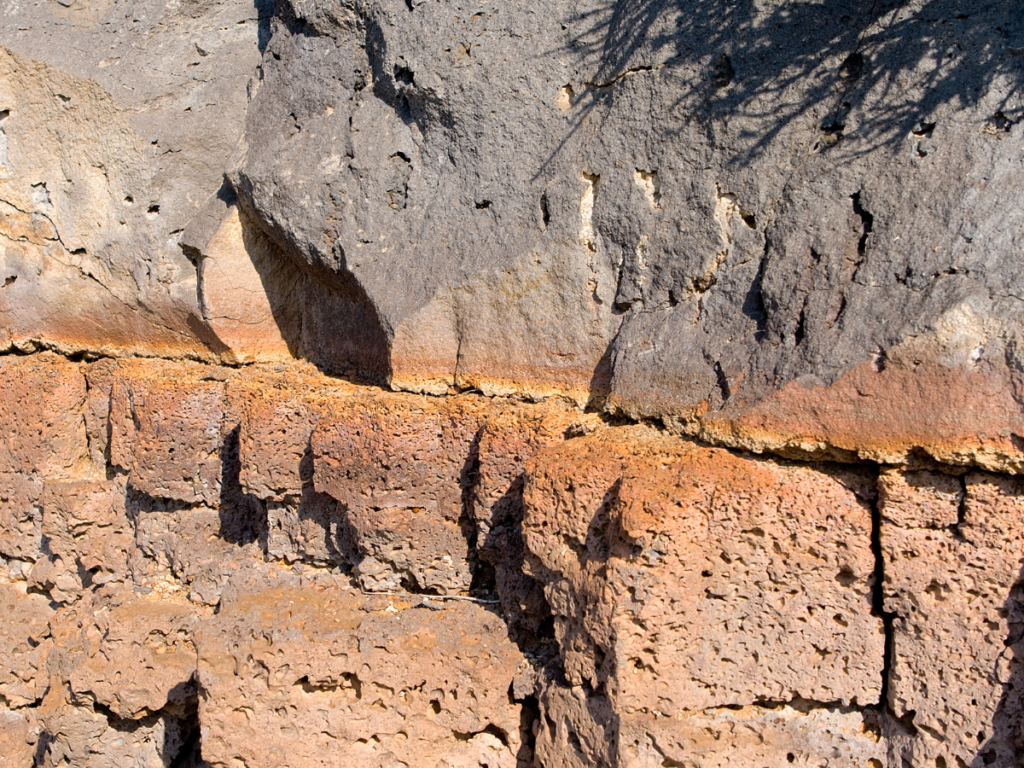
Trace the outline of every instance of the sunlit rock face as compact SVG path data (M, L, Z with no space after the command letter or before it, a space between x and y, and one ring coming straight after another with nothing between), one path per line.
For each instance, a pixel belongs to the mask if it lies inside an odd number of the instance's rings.
M701 767L1013 768L1024 760L1021 653L1024 520L1020 249L1024 240L1024 17L1010 1L921 0L876 3L707 1L209 0L0 1L0 610L0 764L16 766L176 766Z

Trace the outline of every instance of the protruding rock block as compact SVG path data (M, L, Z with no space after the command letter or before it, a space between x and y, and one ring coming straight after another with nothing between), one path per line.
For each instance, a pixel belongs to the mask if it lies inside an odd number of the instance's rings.
M145 364L123 365L113 386L111 404L111 462L127 470L131 487L151 496L191 503L217 504L222 488L222 451L225 441L225 374L202 366L182 363Z
M890 472L883 477L881 540L885 577L885 608L893 614L893 654L888 701L900 723L891 723L891 739L905 766L982 765L1003 768L1018 765L1023 710L1024 669L1021 665L1023 614L1021 562L1024 555L1024 481L974 471L960 478L930 472Z
M323 765L325 759L338 766L395 765L514 766L522 743L520 707L510 700L509 689L523 657L507 638L503 622L481 606L461 601L417 608L418 599L390 601L349 590L275 589L242 599L204 624L196 633L204 759L212 766L287 764L296 768Z
M34 562L42 555L42 510L40 500L43 493L43 482L38 477L17 472L0 472L0 555Z
M34 764L38 739L38 733L33 712L22 710L12 711L0 706L0 754L3 758L5 766L9 765L13 768L27 768Z
M479 557L494 568L496 588L509 624L532 635L550 615L541 584L526 573L524 566L526 553L522 535L523 507L523 474L527 461L540 450L597 428L601 423L596 415L583 415L579 411L553 403L538 406L510 403L489 416L480 432L478 451L478 468L472 496L473 521L476 527L476 544Z
M78 365L58 356L49 353L28 357L7 356L0 359L0 390L5 394L0 403L0 426L6 438L0 442L0 471L44 474L53 478L71 475L82 469L88 454L83 407L87 397L86 382Z
M299 364L280 369L263 369L258 374L235 378L228 385L229 400L238 404L240 423L239 441L240 483L245 492L265 500L298 497L312 481L313 468L310 438L323 413L329 412L336 400L354 397L367 392L342 380L325 377L310 366Z
M363 560L356 567L366 589L379 584L394 587L404 579L417 588L453 592L468 591L472 576L469 562L471 527L467 506L476 470L477 434L492 405L482 398L464 397L442 400L406 394L379 393L341 401L323 415L311 438L314 461L314 483L317 491L328 494L344 505Z
M536 455L527 467L525 536L539 575L546 581L568 678L574 684L606 685L617 711L675 713L711 707L804 699L848 705L874 703L880 694L884 639L881 618L872 615L871 476L835 467L788 466L676 441L637 430L604 430Z
M27 593L17 585L0 584L0 609L4 618L0 625L0 696L7 707L18 708L35 704L41 699L47 688L48 676L45 669L46 649L45 641L50 637L49 621L55 616L50 601L40 594Z
M74 766L78 768L101 768L132 765L155 766L165 765L187 755L196 736L194 723L187 717L180 717L174 712L167 711L135 720L124 720L111 716L101 708L94 707L87 700L75 699L65 687L53 687L37 711L41 732L35 765L56 768L60 766Z
M192 634L201 616L200 610L186 603L144 599L128 599L117 603L93 618L100 638L93 651L69 676L70 689L75 696L88 698L101 705L121 719L138 720L170 707L184 708L196 695L195 683L196 657Z
M124 579L130 554L134 548L134 529L125 511L125 489L123 480L70 480L47 483L42 499L42 535L46 537L48 554L53 558L59 558L70 568L87 573L90 584L96 585Z
M301 336L303 291L305 276L233 203L226 205L216 196L207 206L222 214L219 224L207 242L194 248L200 303L205 321L223 349L219 354L228 362L266 362L295 360Z

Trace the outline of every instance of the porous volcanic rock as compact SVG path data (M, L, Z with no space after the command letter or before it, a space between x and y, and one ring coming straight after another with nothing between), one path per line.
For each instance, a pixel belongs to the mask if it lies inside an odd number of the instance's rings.
M348 590L297 590L278 588L249 596L203 625L197 633L204 759L212 766L287 764L293 766L348 765L385 765L514 766L522 741L520 708L508 694L523 655L505 637L502 621L484 608L461 601L427 604L412 596L394 602Z
M1024 16L1011 0L786 1L640 0L0 0L0 608L0 765L86 768L317 765L467 767L1010 768L1023 756L1024 379L1021 246L1024 240Z
M1000 768L1018 764L1024 704L1020 689L1024 674L1020 664L1024 609L1022 602L1021 554L1024 550L1024 486L1019 479L974 472L956 478L927 471L895 472L888 473L881 487L881 542L885 571L885 606L893 614L893 655L888 697L896 720L890 724L894 753L905 765L922 766L982 763Z

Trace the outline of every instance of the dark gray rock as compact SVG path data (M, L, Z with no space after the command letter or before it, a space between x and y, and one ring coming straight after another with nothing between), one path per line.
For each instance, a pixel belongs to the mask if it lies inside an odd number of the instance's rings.
M1 5L0 64L0 221L6 286L0 294L4 345L210 357L235 362L305 357L328 371L438 394L461 388L530 397L561 395L633 418L652 418L711 441L787 454L902 462L918 448L944 461L1019 471L1022 460L1019 252L1024 214L1015 197L1024 184L1024 22L1010 0L881 2L854 8L838 1L765 4L623 0L528 2L262 0L252 3ZM186 255L213 270L205 291Z
M960 460L943 446L974 435L973 460L1008 468L1020 463L1012 435L1023 428L1017 401L1021 210L1014 197L1022 185L1024 22L1009 2L934 0L852 7L841 3L720 4L707 2L416 3L352 1L338 4L282 2L271 23L260 88L247 117L245 158L233 176L244 208L333 298L331 317L344 317L345 340L308 338L304 352L329 369L367 372L402 388L445 391L449 386L534 395L561 392L630 416L666 418L687 432L759 450L893 458L918 445L947 460ZM831 438L838 430L801 392L831 403L850 372L869 373L884 407L862 402L860 432L877 431L875 443ZM921 365L940 387L976 396L978 378L992 382L988 408L1004 415L943 432L952 415L912 390ZM892 408L911 412L881 429ZM785 415L775 407L782 389Z

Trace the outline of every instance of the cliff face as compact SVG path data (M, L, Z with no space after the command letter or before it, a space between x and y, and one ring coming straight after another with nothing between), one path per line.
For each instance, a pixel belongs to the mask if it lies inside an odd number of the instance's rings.
M10 765L748 766L1018 766L1024 753L1021 578L1024 520L1020 249L1024 240L1024 18L1010 1L840 2L477 2L406 0L0 3L0 425L0 602L12 617L0 630L0 752Z

